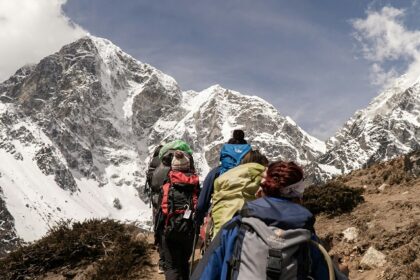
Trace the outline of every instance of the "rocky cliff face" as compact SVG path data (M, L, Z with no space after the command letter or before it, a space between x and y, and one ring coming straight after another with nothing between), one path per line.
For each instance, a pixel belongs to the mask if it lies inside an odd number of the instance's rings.
M233 129L238 128L245 130L247 140L272 159L287 159L306 164L321 155L325 148L325 144L303 131L290 118L282 116L273 106L259 98L245 95L217 86L211 87L201 92L181 92L175 80L149 65L137 61L107 40L88 36L64 47L58 52L43 59L36 65L26 66L17 71L15 75L0 85L0 171L4 176L0 177L0 184L3 188L5 205L15 221L16 234L26 240L33 240L44 234L48 226L61 219L81 219L93 217L108 217L124 220L135 220L144 225L150 217L150 210L141 199L144 176L149 154L157 144L181 138L191 144L200 175L204 176L209 168L217 164L219 147L229 139ZM117 208L114 201L119 201Z
M3 198L3 192L0 186L0 258L4 256L17 247L21 242L15 230L14 225L14 221L13 217L6 208L6 204Z
M191 144L193 150L198 152L195 156L198 160L201 173L205 175L208 166L213 167L217 165L219 158L219 152L222 144L227 142L234 128L242 128L246 133L246 138L251 145L265 154L272 160L292 160L304 165L321 155L325 148L324 143L306 133L291 119L283 116L270 104L260 98L253 96L246 96L234 91L225 89L217 84L201 92L183 92L182 110L186 112L183 118L176 123L160 120L154 125L152 137L165 136L164 140L169 139L182 138ZM175 120L176 116L169 118Z

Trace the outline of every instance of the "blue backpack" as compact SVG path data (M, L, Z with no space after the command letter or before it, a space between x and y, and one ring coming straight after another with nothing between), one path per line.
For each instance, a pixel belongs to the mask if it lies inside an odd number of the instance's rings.
M251 146L248 144L224 144L221 151L220 158L221 166L219 175L220 175L229 170L239 165L240 162L243 157L251 150Z

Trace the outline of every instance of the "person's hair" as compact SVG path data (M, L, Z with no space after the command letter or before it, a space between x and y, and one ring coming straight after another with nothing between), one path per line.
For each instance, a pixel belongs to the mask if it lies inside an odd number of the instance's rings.
M245 135L244 131L239 129L237 129L233 131L232 138L229 139L227 143L230 144L247 144L247 141L244 139Z
M262 154L257 150L251 150L243 157L240 163L240 164L253 163L258 163L262 165L266 166L270 163L269 162L266 156Z
M303 179L303 172L302 168L297 165L293 162L288 162L278 161L270 164L266 171L266 175L264 183L260 184L265 195L275 197L282 197L281 189L290 185L297 183Z

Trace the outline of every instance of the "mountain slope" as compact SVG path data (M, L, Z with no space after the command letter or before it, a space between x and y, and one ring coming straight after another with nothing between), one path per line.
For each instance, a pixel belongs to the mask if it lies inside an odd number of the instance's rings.
M420 278L420 199L417 194L420 190L420 152L414 152L404 156L397 157L389 161L374 164L368 168L355 170L334 180L352 187L361 187L365 189L364 195L365 202L360 204L350 213L333 217L325 215L318 216L315 226L318 235L326 244L330 254L338 257L343 262L347 264L350 271L350 279L358 280L389 279L408 280ZM366 262L366 254L371 246L385 256L386 262L381 266L374 265L375 262ZM353 232L352 236L348 233Z
M227 140L235 127L244 129L249 141L273 159L284 158L305 164L319 156L326 147L322 142L308 135L289 118L281 116L272 106L260 98L242 95L240 93L214 86L201 92L181 91L175 80L149 65L139 62L105 39L88 36L64 47L58 52L43 59L36 65L26 66L17 71L15 75L0 85L0 152L2 159L0 166L0 182L6 207L14 219L17 235L28 241L39 238L55 222L68 218L80 220L92 217L107 217L123 220L139 221L144 226L150 219L150 211L141 198L149 152L158 144L178 138L184 139L191 144L200 175L204 176L209 168L217 164L219 146Z

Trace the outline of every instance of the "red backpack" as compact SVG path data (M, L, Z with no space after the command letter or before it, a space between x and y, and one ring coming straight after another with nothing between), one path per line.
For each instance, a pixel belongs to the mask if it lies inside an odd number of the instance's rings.
M194 173L186 173L178 171L170 171L168 175L169 181L162 186L162 197L161 208L165 219L164 232L166 238L175 240L191 238L194 234L194 230L193 215L197 207L199 187L199 177Z

